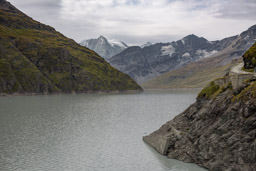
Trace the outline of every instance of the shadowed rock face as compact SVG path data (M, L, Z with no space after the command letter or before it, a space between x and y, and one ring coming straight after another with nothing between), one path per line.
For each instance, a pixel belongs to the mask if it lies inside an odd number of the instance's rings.
M251 73L249 77L245 81L233 80L235 79L239 79L240 73L233 72L223 78L213 81L198 94L197 101L182 113L177 116L172 120L163 125L160 129L147 136L143 137L143 140L156 149L160 153L169 157L187 162L192 162L214 171L226 170L230 171L233 170L254 171L256 167L256 79L255 75ZM237 77L233 77L236 73ZM234 83L238 85L233 86Z
M210 91L210 96L205 94L198 97L197 102L189 107L188 109L170 121L165 124L158 130L150 135L143 138L145 142L146 142L152 146L159 152L169 157L187 162L192 162L198 164L211 170L237 170L250 171L256 168L256 97L255 99L256 82L252 81L240 89L232 90L227 84L222 87L218 85ZM250 91L246 90L245 87L249 87Z
M5 0L1 0L0 3L0 93L54 93L63 92L67 93L76 92L101 91L110 91L141 90L141 88L127 75L120 72L112 67L102 58L93 51L81 46L72 40L67 38L51 27L35 21L21 12Z

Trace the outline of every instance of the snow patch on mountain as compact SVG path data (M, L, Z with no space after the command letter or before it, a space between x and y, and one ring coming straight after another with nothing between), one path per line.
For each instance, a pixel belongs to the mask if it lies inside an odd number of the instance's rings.
M201 58L205 58L209 57L218 52L217 50L210 51L208 52L209 51L199 49L199 50L196 51L196 55L198 55L200 59Z
M182 57L186 58L191 57L190 53L187 52L183 54Z
M147 47L153 45L151 42L148 42L142 45L141 44L141 48Z
M172 45L168 45L166 46L162 46L161 49L162 55L165 56L165 55L172 56L173 53L175 53L175 49Z
M123 42L113 39L108 39L108 41L111 45L112 47L117 46L124 48L127 48L129 46Z

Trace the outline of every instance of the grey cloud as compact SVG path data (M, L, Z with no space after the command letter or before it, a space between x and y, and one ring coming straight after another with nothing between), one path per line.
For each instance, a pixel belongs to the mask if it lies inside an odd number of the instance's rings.
M29 15L31 15L37 19L46 18L50 18L49 15L58 15L59 12L61 8L61 0L28 0L24 1L16 0L9 0L10 2L23 11Z
M12 3L16 5L27 7L42 7L53 8L60 7L61 1L62 0L28 0L24 1L16 0L8 0Z
M83 3L85 8L78 8L78 10L69 7L75 2L87 2L87 0L69 0L70 3L63 8L62 3L67 0L8 0L28 15L41 22L52 26L65 35L78 41L85 39L96 37L100 35L104 35L110 38L122 40L130 44L142 44L148 41L153 42L168 42L179 39L189 34L200 34L204 36L208 39L219 39L230 35L237 34L252 25L256 23L256 0L168 0L160 2L165 2L169 1L169 5L176 2L176 6L170 6L166 5L158 6L147 6L147 8L141 5L142 0L126 0L120 9L118 5L118 0L113 0L116 6L109 7L107 6L99 8L99 4L104 1L95 1L96 5L91 8L87 8L87 3ZM129 12L130 8L134 11ZM232 30L229 29L232 24ZM67 9L67 11L62 9Z
M167 35L165 34L161 35L143 36L124 35L113 34L114 35L110 35L107 37L114 38L120 40L126 40L124 41L128 44L135 45L141 45L146 43L147 42L155 43L162 42L171 42L179 39L183 37L180 35Z
M57 20L59 20L59 14L61 7L61 0L23 0L25 1L17 0L8 0L13 4L19 9L25 13L29 16L36 20L49 25L56 27L55 23L56 23Z
M254 19L256 22L256 1L254 0L223 0L218 2L219 4L219 8L217 11L218 15L216 17L226 18L239 19Z

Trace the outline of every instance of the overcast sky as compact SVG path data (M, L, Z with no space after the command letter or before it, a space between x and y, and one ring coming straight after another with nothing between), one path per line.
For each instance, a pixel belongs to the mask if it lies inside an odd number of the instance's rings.
M72 38L78 42L85 39L94 38L103 35L109 38L121 40L129 44L142 44L148 41L155 42L168 42L179 39L189 34L193 34L207 38L209 40L215 40L238 34L256 23L256 0L8 0L22 11L31 17L43 23L50 25L70 38Z

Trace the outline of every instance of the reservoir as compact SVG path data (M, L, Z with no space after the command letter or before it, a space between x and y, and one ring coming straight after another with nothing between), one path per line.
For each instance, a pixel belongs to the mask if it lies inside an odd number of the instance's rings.
M90 94L68 95L30 96L14 96L0 97L0 170L5 171L119 171L201 171L206 170L194 164L185 163L165 157L159 154L142 141L142 137L156 130L163 124L183 111L191 104L195 101L198 90L170 90L168 91L147 91L137 94Z

